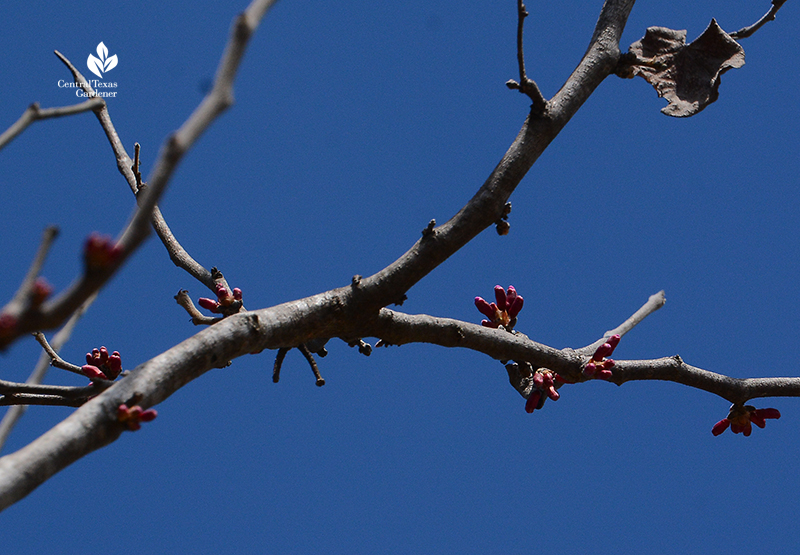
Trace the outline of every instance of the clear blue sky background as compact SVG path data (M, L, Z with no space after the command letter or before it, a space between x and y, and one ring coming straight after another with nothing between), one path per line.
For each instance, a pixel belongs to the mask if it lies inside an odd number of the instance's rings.
M229 369L211 371L160 405L158 420L64 470L0 516L2 548L9 553L650 553L796 553L800 403L795 399L757 400L756 406L778 408L784 417L750 436L711 436L711 426L728 413L727 401L673 383L591 384L562 388L562 399L529 416L498 362L476 353L417 344L378 350L367 359L337 340L320 366L328 384L319 389L298 351L288 354L280 384L271 384L272 352L237 360ZM509 237L488 230L410 291L404 310L479 322L472 297L491 295L494 284L514 284L527 301L517 328L552 347L583 347L626 318L654 293L665 288L668 304L622 340L617 359L651 358L679 354L691 364L739 377L798 375L798 101L798 3L790 0L774 22L744 42L748 64L723 76L720 100L691 120L670 119L658 112L665 104L643 80L607 79L544 154L514 194ZM161 206L177 237L203 265L219 267L252 310L323 291L380 269L405 251L430 219L445 222L470 198L505 152L524 120L530 102L503 84L516 76L514 0L382 3L282 0L254 36L236 83L236 103L185 158ZM120 61L107 78L118 82L118 97L109 101L111 116L129 152L140 141L146 175L163 139L194 109L215 69L234 17L245 3L85 2L66 5L30 0L0 6L0 128L12 124L33 100L47 107L75 103L74 91L56 86L70 75L51 51L58 49L82 69L101 40ZM80 270L81 243L92 230L117 235L134 203L94 115L37 123L0 153L2 254L7 301L23 277L45 225L56 223L63 230L44 273L60 291ZM209 293L171 263L158 241L152 238L102 293L62 353L74 363L99 344L120 351L130 369L196 332L172 297L184 287L196 298ZM526 49L528 69L549 98L584 54L601 2L529 2ZM769 8L768 0L642 2L634 10L622 40L626 47L654 25L686 29L691 40L715 17L728 32L753 22ZM20 448L71 412L65 408L31 408L4 450ZM0 356L1 378L24 381L41 352L34 340L23 340ZM80 379L52 370L48 382L81 385Z

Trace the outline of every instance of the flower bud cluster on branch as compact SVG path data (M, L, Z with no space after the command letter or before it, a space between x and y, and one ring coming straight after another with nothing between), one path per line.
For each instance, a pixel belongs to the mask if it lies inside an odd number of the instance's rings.
M107 348L104 346L93 349L91 353L86 353L86 360L87 364L81 367L84 374L91 379L115 380L122 370L121 358L119 352L115 351L109 355Z
M217 296L217 300L202 297L198 299L198 304L202 307L216 314L226 314L236 313L242 305L242 291L238 288L234 288L230 293L227 288L219 282L215 287L215 293Z

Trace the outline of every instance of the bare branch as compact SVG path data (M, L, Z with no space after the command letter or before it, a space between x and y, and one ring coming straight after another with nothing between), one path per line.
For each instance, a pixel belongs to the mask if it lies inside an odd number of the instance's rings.
M35 121L67 116L95 110L104 105L104 101L100 98L91 98L76 105L51 108L40 108L39 103L34 103L29 106L18 120L4 132L0 136L0 150L1 150Z
M770 10L755 23L752 25L739 30L730 34L731 37L735 39L741 39L749 37L752 35L768 22L775 20L777 13L786 1L787 0L772 0L772 4Z
M376 308L397 302L412 286L482 231L503 217L508 199L516 187L541 154L604 79L614 72L620 57L619 40L635 0L608 0L603 7L592 39L585 55L559 92L549 101L547 113L540 115L530 114L513 143L484 184L467 204L446 223L432 230L396 261L372 276L363 279L359 286L360 295L374 299Z
M543 114L547 108L547 102L536 83L527 77L525 68L524 55L524 43L523 39L524 19L529 15L522 0L517 0L518 19L517 36L517 54L520 77L520 81L509 80L506 84L509 89L515 89L528 96L533 101L532 112L536 114Z
M605 332L602 338L587 346L576 350L576 352L585 355L590 355L610 337L616 334L623 336L648 316L665 305L666 300L664 290L650 296L647 302L629 318L618 327Z

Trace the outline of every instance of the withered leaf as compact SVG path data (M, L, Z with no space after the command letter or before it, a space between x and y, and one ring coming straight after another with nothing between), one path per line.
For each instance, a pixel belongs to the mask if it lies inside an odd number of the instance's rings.
M631 45L629 51L637 57L631 67L633 75L640 75L655 88L659 96L665 98L670 104L661 110L664 114L675 117L688 117L696 114L718 98L718 89L721 75L729 69L743 67L745 60L743 48L712 19L705 31L689 45L685 44L686 32L660 27L650 27L643 38Z

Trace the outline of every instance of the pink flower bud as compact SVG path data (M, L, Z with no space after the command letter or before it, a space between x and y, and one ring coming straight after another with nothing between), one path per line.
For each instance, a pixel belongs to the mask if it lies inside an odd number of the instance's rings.
M129 415L129 410L126 404L122 404L118 406L118 411L117 415L118 421L123 421L128 419Z
M604 369L597 372L596 376L598 379L609 380L613 375L613 374L610 370Z
M549 398L553 400L554 401L558 400L560 398L560 394L557 392L553 386L550 386L547 390L546 392Z
M475 297L474 301L477 309L491 321L493 321L496 317L496 309L492 309L491 305L485 300L481 297Z
M142 412L140 416L140 420L144 422L148 422L154 420L157 416L157 411L154 409L149 409L147 410Z
M583 370L583 374L589 377L592 377L595 373L597 369L595 363L591 362L587 363Z
M497 284L494 288L495 295L497 307L501 310L506 310L506 293L503 287Z
M98 378L106 380L107 378L106 376L100 369L93 365L88 364L81 367L81 369L84 375L91 379L98 379Z
M219 313L219 304L217 301L207 298L198 298L198 304L202 307L210 311L215 313Z
M516 289L511 284L508 288L508 292L506 295L506 309L510 308L513 304L518 295Z
M215 284L215 293L220 300L230 297L230 295L226 287L220 283Z
M99 360L100 364L104 364L107 362L108 358L108 351L106 347L102 346L99 350Z
M606 356L610 355L613 351L613 347L608 343L604 343L604 344L597 348L592 358L596 361L602 361Z
M620 341L622 335L616 334L608 338L606 342L608 344L612 347L612 353L615 348L616 348ZM609 355L611 354L607 355L605 356L611 356Z
M757 409L754 411L760 418L767 419L779 419L781 415L777 409L771 408L766 408L764 409Z
M242 294L242 290L239 288L234 288L233 291L233 296L235 300L240 301L241 301L243 297Z
M715 424L712 429L712 433L715 437L721 434L730 426L730 421L726 418L725 418Z
M121 358L118 352L114 351L112 355L110 355L108 360L105 366L107 370L110 379L116 379L120 372L122 368L121 363Z
M513 318L517 316L521 310L523 306L524 300L522 296L515 296L514 300L510 305L508 309L508 313L511 318Z
M14 332L17 325L17 319L13 316L9 314L0 314L0 338L9 336L13 335Z
M98 233L92 233L87 239L84 245L84 260L88 270L98 270L107 268L112 265L123 251L116 245L111 237L102 235Z
M601 368L605 370L609 370L615 366L615 361L612 359L605 359L600 365Z
M536 388L541 389L543 389L544 385L544 378L541 372L535 372L532 379Z
M532 413L538 406L541 396L542 392L538 390L534 390L526 401L525 409L527 413Z
M40 305L53 291L53 287L42 277L38 277L34 283L31 292L31 301L34 306Z

